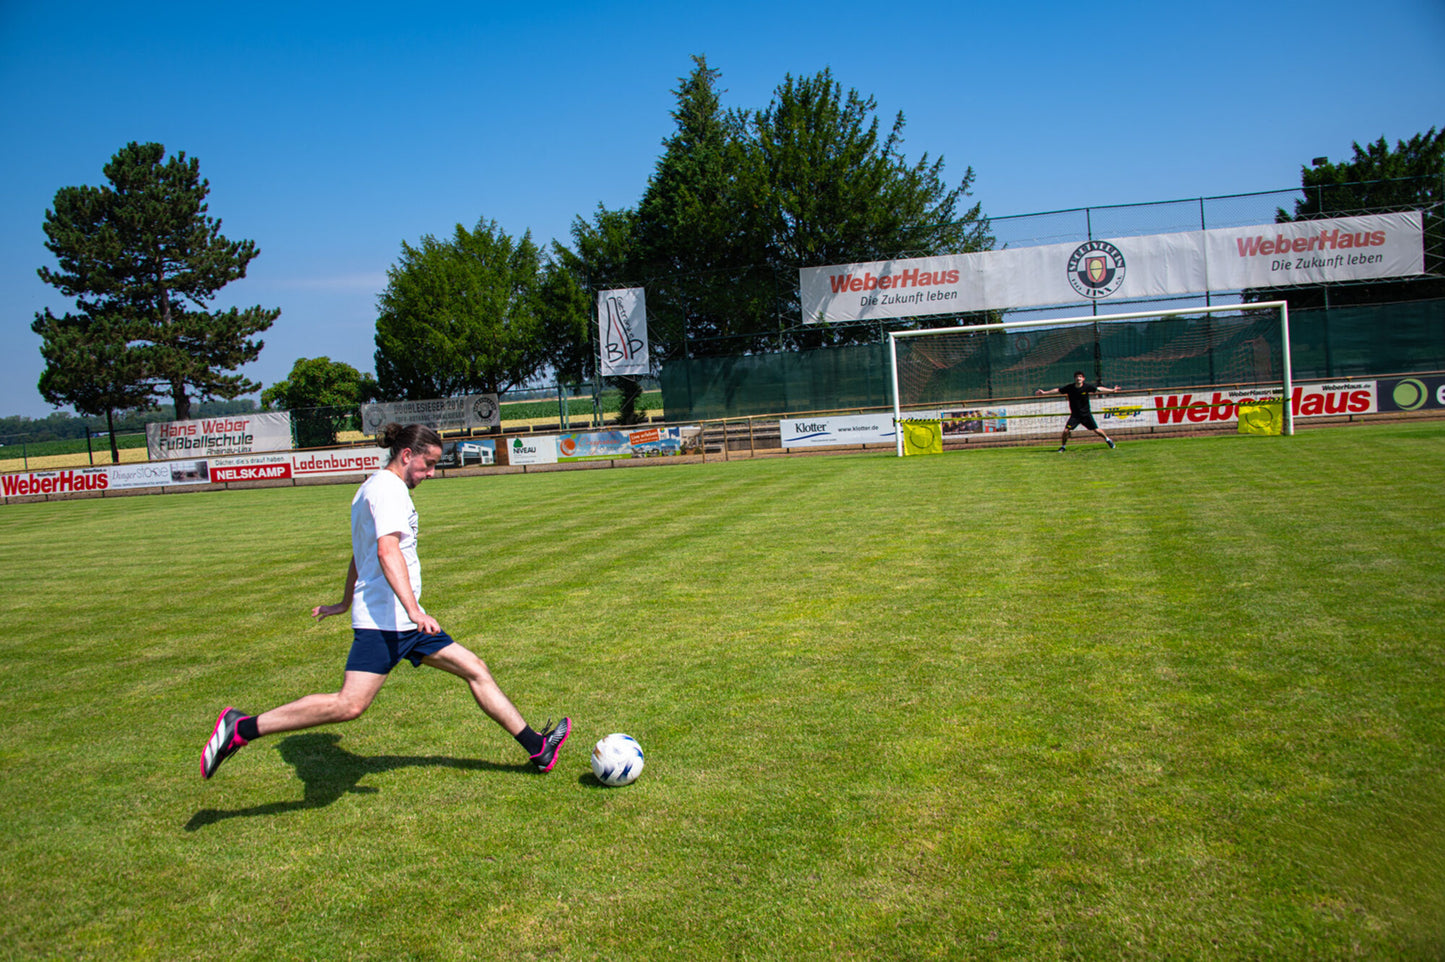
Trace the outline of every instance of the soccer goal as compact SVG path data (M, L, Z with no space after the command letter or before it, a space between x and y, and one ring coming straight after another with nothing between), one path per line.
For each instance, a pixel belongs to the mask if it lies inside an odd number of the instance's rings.
M1069 382L1075 370L1084 372L1088 380L1142 393L1191 387L1265 387L1288 399L1293 391L1287 304L1284 300L1092 316L1079 316L889 332L889 351L894 420L900 427L910 412L961 407L987 407L987 401L1029 398L1036 388L1049 388ZM1294 433L1290 404L1283 404L1282 434ZM898 453L903 454L903 431L898 432Z

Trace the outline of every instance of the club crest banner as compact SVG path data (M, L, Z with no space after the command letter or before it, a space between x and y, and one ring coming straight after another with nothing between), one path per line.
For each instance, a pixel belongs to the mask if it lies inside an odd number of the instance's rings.
M448 398L374 403L361 406L360 413L364 432L374 437L386 423L421 424L440 432L499 427L501 423L498 394L476 394Z
M1089 241L946 256L801 269L799 273L803 318L809 324L1064 305L1082 302L1127 301L1220 291L1412 276L1424 273L1422 214L1418 211Z
M644 288L601 291L598 296L599 354L599 369L602 376L636 376L650 373Z

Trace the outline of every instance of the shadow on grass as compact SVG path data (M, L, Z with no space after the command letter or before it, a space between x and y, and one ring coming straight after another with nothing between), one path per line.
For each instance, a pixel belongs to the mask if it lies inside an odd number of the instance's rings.
M533 773L535 769L530 763L508 764L440 756L360 756L339 747L340 735L332 733L308 733L284 738L277 747L283 760L294 767L304 786L303 799L270 803L232 810L204 809L195 813L185 826L186 831L193 831L229 818L267 816L326 807L347 793L362 794L376 793L379 789L358 785L365 776L408 767L438 767L471 770Z

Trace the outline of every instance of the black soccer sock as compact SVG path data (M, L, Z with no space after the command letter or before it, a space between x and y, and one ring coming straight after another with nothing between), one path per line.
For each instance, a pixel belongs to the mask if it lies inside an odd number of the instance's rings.
M514 736L516 740L530 756L535 756L543 750L545 744L543 736L528 725L519 733Z
M247 742L253 741L260 736L256 716L247 716L238 722L236 729L238 735Z

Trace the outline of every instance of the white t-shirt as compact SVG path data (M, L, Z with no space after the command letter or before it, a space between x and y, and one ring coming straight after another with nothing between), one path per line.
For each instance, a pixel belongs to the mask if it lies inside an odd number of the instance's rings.
M379 536L400 534L400 546L407 568L413 594L420 604L422 581L417 551L418 515L405 482L390 471L383 469L374 474L358 488L352 503L351 520L353 555L357 570L357 579L353 596L352 627L408 631L416 628L386 578L378 557L377 546Z

